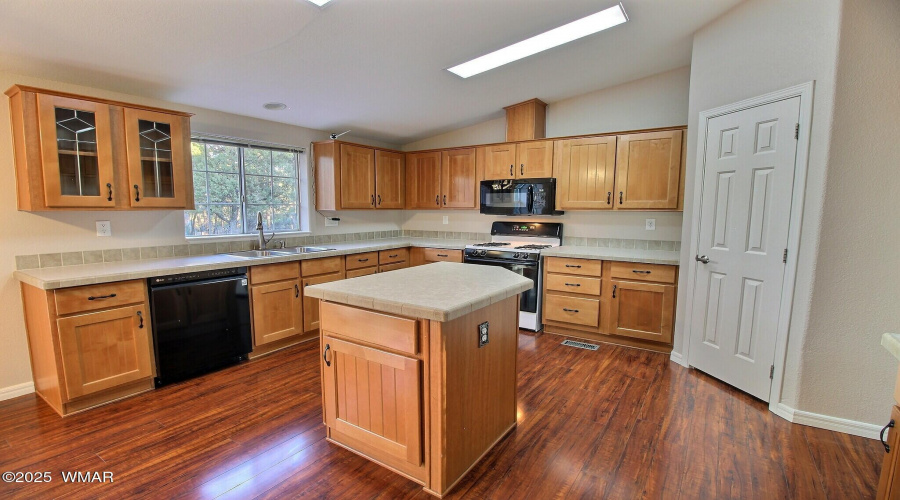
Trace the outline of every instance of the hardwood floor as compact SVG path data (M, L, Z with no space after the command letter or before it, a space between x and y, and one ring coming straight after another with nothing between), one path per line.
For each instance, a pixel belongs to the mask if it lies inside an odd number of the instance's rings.
M877 441L791 424L770 413L765 404L695 370L687 370L669 361L666 355L602 344L597 352L561 346L562 337L519 333L519 426L464 478L450 498L874 498L883 451ZM0 403L0 471L53 472L50 484L0 484L0 498L146 497L151 498L431 498L418 485L324 440L317 344L312 342L233 368L63 419L32 394ZM59 471L113 471L113 484L66 484Z

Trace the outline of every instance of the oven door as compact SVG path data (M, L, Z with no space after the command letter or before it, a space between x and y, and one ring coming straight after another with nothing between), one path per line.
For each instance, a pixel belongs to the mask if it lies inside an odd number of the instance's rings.
M533 187L531 183L526 183L513 180L487 180L480 183L480 210L481 214L500 215L531 215L533 207Z
M523 292L520 296L520 311L537 314L539 305L540 276L539 267L537 262L522 263L473 258L466 255L465 262L471 264L498 266L510 270L531 280L535 284L530 290Z

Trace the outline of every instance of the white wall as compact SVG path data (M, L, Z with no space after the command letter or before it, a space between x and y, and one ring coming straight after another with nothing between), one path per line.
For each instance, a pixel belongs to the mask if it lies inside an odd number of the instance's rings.
M52 252L180 244L185 242L182 211L108 212L60 212L30 213L17 211L12 142L8 117L0 120L0 180L0 238L0 317L4 318L0 331L0 393L4 388L30 382L31 377L23 315L18 282L12 276L15 264L14 256ZM307 147L311 141L327 139L327 133L319 131L214 111L187 107L164 102L0 72L0 90L4 90L15 84L20 84L192 112L192 131L211 133ZM352 211L341 213L341 226L324 229L324 219L313 211L311 217L313 233L318 234L399 229L402 219L399 212ZM99 239L95 234L95 220L111 220L113 237ZM0 116L9 117L8 101L5 97L0 100ZM311 199L307 191L305 200Z
M688 96L690 81L690 68L683 67L625 84L593 92L554 103L548 103L546 133L547 137L600 133L683 125L687 124ZM587 212L569 211L565 215L547 220L564 223L564 235L580 237L618 238L679 241L683 215L679 212ZM407 213L402 229L441 231L489 232L491 223L496 217L482 215L476 211L416 211ZM404 150L440 148L505 141L506 122L505 117L491 120L405 145ZM656 218L657 231L645 231L645 218ZM441 215L449 215L449 225L442 224Z
M883 425L888 418L898 361L879 345L881 335L886 331L900 332L900 214L900 93L897 88L900 76L900 3L895 0L871 0L864 2L845 3L842 13L833 122L819 246L808 326L802 351L798 406L802 410Z

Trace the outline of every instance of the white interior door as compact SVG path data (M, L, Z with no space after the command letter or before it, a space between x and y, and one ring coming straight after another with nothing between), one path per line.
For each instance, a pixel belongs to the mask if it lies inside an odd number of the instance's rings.
M770 370L773 362L784 277L784 253L787 245L797 146L795 127L799 120L800 96L711 118L708 122L700 215L699 238L691 323L690 365L758 398L768 401L771 387Z

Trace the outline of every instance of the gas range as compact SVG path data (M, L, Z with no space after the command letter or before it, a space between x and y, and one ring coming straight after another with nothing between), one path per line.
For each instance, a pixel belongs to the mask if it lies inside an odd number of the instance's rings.
M560 246L562 239L562 223L503 222L497 221L492 224L491 233L491 241L466 246L464 253L465 262L475 264L500 266L527 277L534 282L534 287L520 296L520 310L519 327L537 331L542 328L541 311L542 263L540 253L543 249Z

